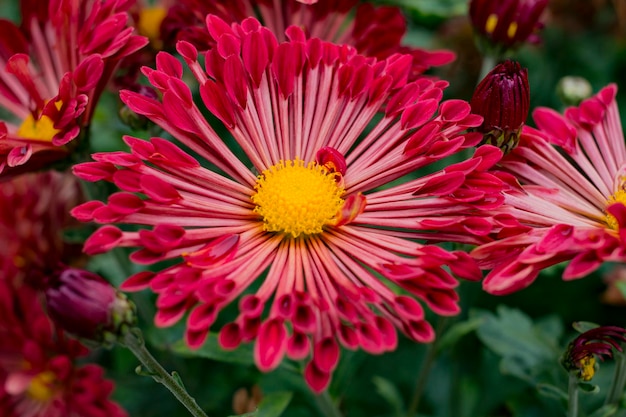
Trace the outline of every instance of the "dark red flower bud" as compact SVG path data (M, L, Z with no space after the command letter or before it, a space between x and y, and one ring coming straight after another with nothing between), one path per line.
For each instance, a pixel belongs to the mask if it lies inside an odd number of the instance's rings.
M520 45L525 42L535 43L539 41L538 31L542 28L539 18L548 4L548 0L471 0L469 6L469 15L475 31L490 47L498 49L498 54Z
M113 343L124 333L129 326L134 326L136 320L134 304L122 293L115 289L112 285L95 273L78 269L69 268L62 271L56 279L51 280L45 292L49 316L63 329L69 333L81 338L101 343Z
M529 113L530 99L530 92L527 73L526 69L521 67L519 63L509 60L496 66L477 86L470 103L473 113L483 116L484 122L477 130L484 134L483 143L497 146L506 153L516 147L519 140L519 135Z

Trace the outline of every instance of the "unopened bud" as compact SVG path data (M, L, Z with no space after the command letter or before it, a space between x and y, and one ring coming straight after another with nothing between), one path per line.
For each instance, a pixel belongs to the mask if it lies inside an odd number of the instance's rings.
M519 141L519 135L528 115L530 106L530 90L528 81L527 70L514 61L507 60L494 68L477 86L470 103L473 113L483 116L484 120L482 125L477 130L484 134L483 144L490 144L498 147L506 153L516 147Z
M557 85L557 93L565 106L577 106L584 100L588 98L594 93L591 84L585 78L577 76L565 76L560 79Z
M54 279L50 281L45 293L49 315L62 329L77 337L99 343L113 343L127 331L129 327L134 326L136 321L135 306L126 296L97 274L79 269L69 268L64 270Z

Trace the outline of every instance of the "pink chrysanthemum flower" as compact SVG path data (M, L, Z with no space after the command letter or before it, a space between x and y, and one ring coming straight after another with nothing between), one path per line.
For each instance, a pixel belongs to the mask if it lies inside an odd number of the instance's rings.
M68 214L71 208L84 201L78 180L69 173L63 174L53 171L44 173L31 173L22 175L0 183L0 243L0 272L12 277L13 281L21 283L25 282L39 289L52 273L61 264L70 264L81 258L80 245L69 244L63 240L63 231L65 227L76 226L77 222Z
M128 1L110 0L77 1L67 0L41 1L24 1L22 29L9 21L0 19L0 107L9 111L14 118L0 121L0 173L7 167L14 173L24 170L32 170L64 157L71 149L68 143L77 137L81 129L89 123L98 98L120 59L138 50L147 42L144 38L132 34L133 29L127 26Z
M75 361L86 354L87 350L75 340L68 339L63 333L54 328L44 313L36 292L28 286L11 286L10 277L0 272L0 409L4 417L125 417L127 413L109 398L114 386L112 382L103 378L103 369L93 364L78 366Z
M465 278L480 279L480 273L467 254L420 244L415 239L448 238L474 242L492 229L488 221L465 214L478 207L498 205L499 180L485 172L502 154L496 147L481 147L473 158L421 178L405 178L418 169L480 142L481 134L465 131L481 124L481 117L470 114L469 103L455 99L440 103L445 82L422 79L407 83L412 57L398 54L382 61L358 55L353 48L305 38L304 32L295 26L288 29L288 41L279 44L273 34L253 18L232 26L212 15L208 18L209 30L217 46L205 54L206 70L198 61L197 49L183 41L177 47L198 82L203 103L231 134L217 134L192 99L192 92L182 80L183 66L170 54L159 53L156 69L143 68L149 80L162 94L162 102L124 90L122 100L133 110L151 119L184 145L184 149L160 137L147 140L125 137L132 151L94 154L95 161L75 166L74 173L87 181L110 180L124 191L111 195L107 202L90 201L72 210L79 220L152 226L139 231L124 231L107 223L86 241L84 250L92 255L125 245L141 248L130 256L135 263L150 264L163 260L180 261L158 272L142 272L126 280L123 290L151 289L158 293L156 325L168 327L189 311L185 341L193 348L200 347L221 309L238 299L240 313L234 321L222 327L218 339L224 348L233 349L243 342L255 341L255 361L263 372L275 368L285 355L296 360L311 357L304 374L310 386L318 392L326 387L339 358L339 345L378 354L396 348L396 327L417 342L429 342L435 336L416 297L440 315L458 314L456 281L443 266Z
M517 224L512 223L500 230L499 239L476 248L472 253L484 269L492 269L483 282L485 290L494 294L507 294L524 288L531 284L542 269L564 261L571 261L564 271L563 278L569 280L583 277L596 269L605 261L626 262L626 147L615 97L617 89L614 84L601 90L597 95L582 102L579 107L569 108L563 116L551 109L539 108L534 111L533 117L538 129L525 127L518 147L499 163L503 169L521 180L521 187L513 177L509 177L509 187L504 192L505 204L493 212L517 219ZM500 178L507 177L505 171Z
M317 38L339 44L346 44L354 46L360 54L383 59L395 53L405 53L413 56L412 77L416 77L431 67L444 65L453 61L455 57L453 52L445 50L430 51L425 49L404 46L400 43L406 32L406 21L400 8L391 6L377 6L356 0L288 0L280 2L269 0L223 0L210 2L199 0L181 0L171 7L161 27L161 34L169 44L175 40L186 40L198 48L204 50L212 46L211 38L207 33L205 19L208 14L216 15L230 23L238 23L251 16L256 16L272 31L279 41L285 40L284 33L289 26L298 26L304 30L308 38Z

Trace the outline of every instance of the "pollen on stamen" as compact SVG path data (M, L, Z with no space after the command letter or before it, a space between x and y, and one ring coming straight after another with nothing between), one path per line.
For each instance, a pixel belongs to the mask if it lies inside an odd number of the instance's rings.
M56 378L53 372L49 371L45 371L36 375L31 381L27 389L28 396L36 400L43 402L48 401L54 394L53 384Z
M324 226L331 225L336 221L336 217L345 201L341 198L345 190L337 182L334 174L329 172L325 167L310 161L307 165L300 158L290 161L282 161L261 173L258 178L255 186L256 192L251 198L255 206L254 212L258 213L263 219L263 230L271 232L280 232L295 238L301 235L309 235L322 233Z
M609 197L607 203L607 207L613 204L617 203L621 203L626 205L626 190L618 190L616 193ZM616 218L612 214L607 213L604 218L605 222L610 229L617 230L619 229L619 224Z

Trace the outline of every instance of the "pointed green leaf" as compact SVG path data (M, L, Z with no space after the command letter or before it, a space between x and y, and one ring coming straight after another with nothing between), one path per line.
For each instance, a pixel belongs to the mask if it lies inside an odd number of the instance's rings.
M386 400L388 404L392 407L394 416L401 416L405 415L405 408L402 396L395 385L390 381L384 378L377 376L375 376L372 380L376 388L376 390L381 397Z
M558 387L550 384L544 383L538 383L536 387L540 395L566 401L568 400L568 394L564 391Z
M596 410L596 411L589 415L589 417L608 417L615 416L618 410L618 406L614 404L607 404Z

